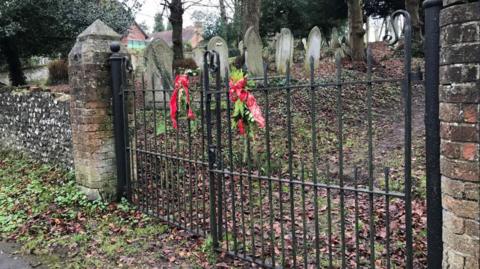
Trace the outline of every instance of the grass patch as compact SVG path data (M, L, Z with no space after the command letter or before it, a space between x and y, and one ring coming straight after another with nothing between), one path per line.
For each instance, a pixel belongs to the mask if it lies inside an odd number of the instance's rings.
M195 248L187 244L196 244L189 241L178 242L179 238L170 236L171 230L165 225L139 212L126 201L108 204L100 201L90 201L76 187L73 174L51 166L34 162L17 154L0 152L0 240L13 240L21 244L21 253L37 255L45 266L52 268L147 268L158 266L178 266L185 262L193 263L183 251L185 257L178 256L178 248L189 248L193 254ZM207 250L208 259L213 258Z

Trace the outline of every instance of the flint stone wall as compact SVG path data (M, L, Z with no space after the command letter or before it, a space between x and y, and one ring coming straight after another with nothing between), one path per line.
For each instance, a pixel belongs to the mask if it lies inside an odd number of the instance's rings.
M480 163L479 159L480 147L480 123L480 14L480 2L466 3L467 1L443 0L444 8L441 13L440 23L441 29L440 86L441 155L443 221L443 239L444 245L443 268L448 269L456 268L463 269L480 268Z
M0 150L10 150L24 153L39 161L57 164L64 168L69 169L73 169L72 138L72 130L70 120L70 96L65 94L53 93L42 91L16 90L6 89L0 89Z

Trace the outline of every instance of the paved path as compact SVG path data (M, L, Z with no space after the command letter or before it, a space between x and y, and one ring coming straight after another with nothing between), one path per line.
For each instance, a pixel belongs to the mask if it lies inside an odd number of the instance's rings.
M43 268L39 262L35 261L35 259L31 257L24 257L15 253L18 247L14 244L4 242L0 241L0 268L3 269L34 269L32 268L38 269Z

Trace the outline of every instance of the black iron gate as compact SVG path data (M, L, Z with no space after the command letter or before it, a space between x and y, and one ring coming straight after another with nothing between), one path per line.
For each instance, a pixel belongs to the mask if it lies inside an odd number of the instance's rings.
M381 77L374 62L373 48L367 48L367 64L364 72L345 71L339 57L331 66L335 71L333 77L321 72L317 77L311 60L309 80L292 79L289 67L285 75L269 78L266 66L264 78L251 78L256 84L250 92L255 95L265 118L265 128L256 130L254 135L241 136L231 124L233 106L229 93L228 69L221 75L219 55L213 50L205 53L202 75L190 77L189 90L195 120L180 111L176 116L177 128L172 127L169 103L175 85L165 87L154 75L142 78L134 87L128 87L125 61L121 60L123 68L122 77L114 77L114 86L121 89L116 97L116 123L123 131L118 136L119 175L125 175L124 194L142 210L171 224L201 236L211 236L214 247L234 256L265 267L314 268L413 268L424 264L422 254L422 236L413 237L414 228L421 229L421 216L412 217L412 189L415 183L412 178L412 95L421 94L412 90L412 85L421 81L412 71L411 28L409 14L399 10L392 17L402 15L405 21L403 29L403 65L400 77ZM381 125L401 117L402 122L393 133L384 132ZM389 147L389 139L395 140L401 132L401 147ZM395 26L389 43L395 43L400 35ZM393 111L394 118L385 118Z

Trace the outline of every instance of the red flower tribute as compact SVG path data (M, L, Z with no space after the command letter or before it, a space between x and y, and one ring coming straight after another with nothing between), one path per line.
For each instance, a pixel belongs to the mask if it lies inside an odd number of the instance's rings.
M177 114L179 109L178 105L180 100L180 105L185 107L187 111L187 117L190 121L195 119L195 115L191 108L190 102L189 87L189 79L188 75L177 75L175 81L175 88L170 100L170 113L171 119L173 123L173 127L176 129L178 128L177 119Z
M230 99L234 104L234 109L232 123L233 127L236 127L241 135L245 135L248 134L253 135L253 124L257 124L259 128L265 128L265 120L262 114L261 108L259 107L255 98L251 92L249 92L249 84L246 77L241 70L233 70L229 83L230 88L229 95Z

